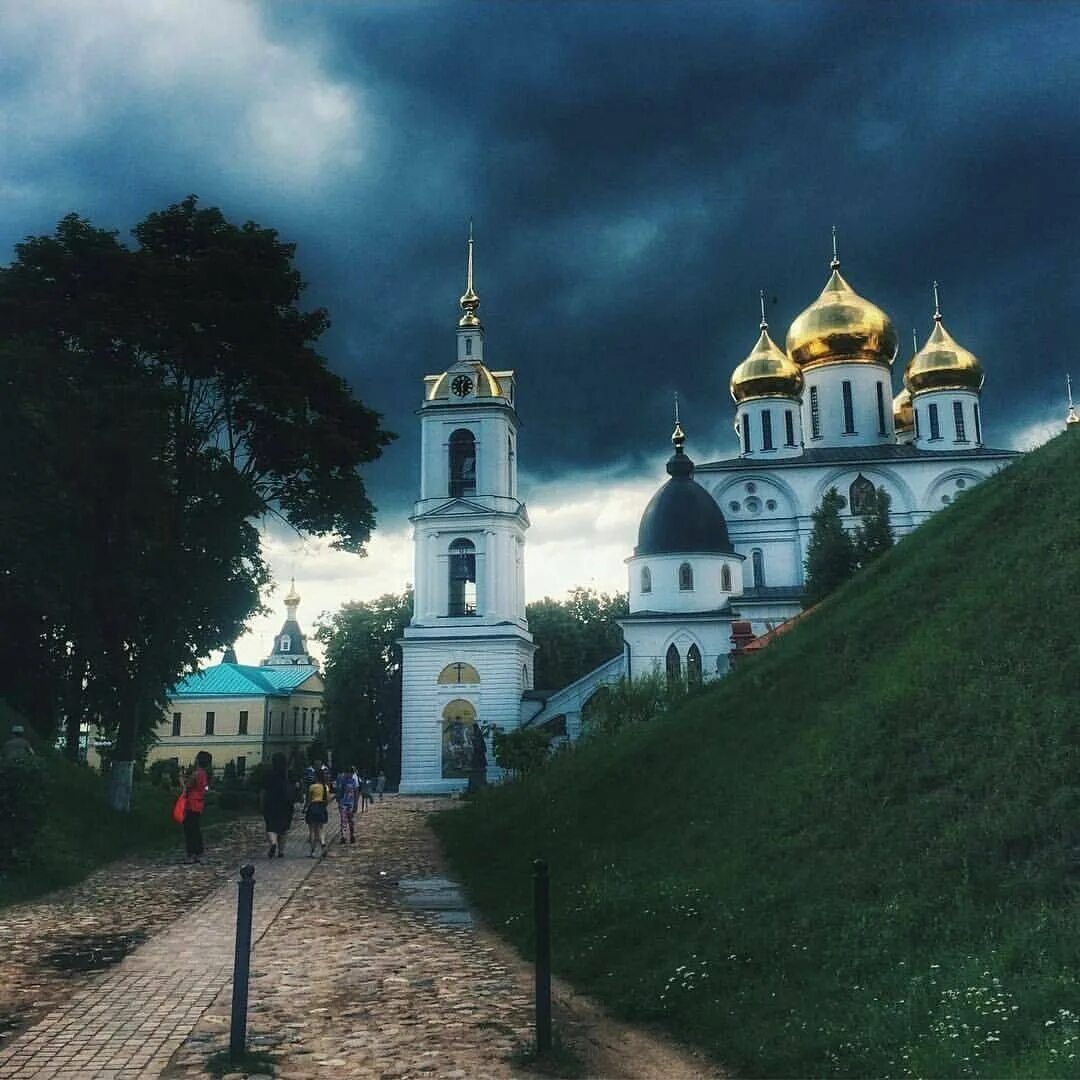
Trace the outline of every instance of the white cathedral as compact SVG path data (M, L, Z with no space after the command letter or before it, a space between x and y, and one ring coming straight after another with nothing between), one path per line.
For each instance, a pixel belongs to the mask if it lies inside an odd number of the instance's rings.
M475 725L510 730L524 724L544 724L575 738L587 700L604 684L658 670L691 680L718 677L729 671L733 621L747 621L759 635L800 612L812 512L830 487L842 495L845 523L854 529L879 487L890 495L892 528L898 538L1017 456L1016 452L985 447L980 410L983 366L944 328L935 286L934 330L905 366L902 389L893 397L891 368L899 352L895 328L885 312L855 292L841 274L835 244L830 276L820 296L790 324L784 349L773 343L763 311L758 342L730 377L740 455L697 467L684 452L685 437L677 417L667 480L648 504L641 519L637 545L627 559L630 614L622 619L624 651L568 687L544 693L533 690L533 644L525 614L524 553L528 516L517 487L516 375L486 366L470 235L455 364L441 374L426 376L422 415L421 485L413 516L415 552L415 614L403 637L402 793L454 791L464 786L472 768Z

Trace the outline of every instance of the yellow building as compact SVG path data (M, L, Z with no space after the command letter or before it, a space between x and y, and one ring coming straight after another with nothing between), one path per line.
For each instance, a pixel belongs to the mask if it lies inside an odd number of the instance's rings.
M182 767L191 764L200 749L211 753L216 772L232 761L238 776L279 751L292 758L294 752L301 754L321 730L324 683L316 667L307 665L257 667L224 662L185 679L173 689L166 712L159 729L159 742L148 752L147 763L175 758Z
M182 766L191 765L200 749L210 752L218 775L232 761L239 776L277 752L303 757L308 745L322 730L324 684L316 662L307 651L306 640L295 615L300 599L293 583L285 599L287 617L268 658L259 666L237 664L233 649L227 649L223 662L188 677L172 689L158 732L158 741L148 753L147 762L174 759Z

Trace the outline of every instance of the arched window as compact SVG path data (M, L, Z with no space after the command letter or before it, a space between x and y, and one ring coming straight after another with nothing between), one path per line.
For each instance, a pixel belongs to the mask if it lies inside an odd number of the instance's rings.
M281 635L280 640L279 651L283 653L288 653L291 649L291 639L289 635Z
M437 680L438 684L477 684L481 681L478 672L472 665L462 662L456 662L447 665L440 673Z
M753 583L755 587L763 587L765 584L765 574L763 553L761 549L753 549L751 554L752 562Z
M732 591L732 577L730 567L725 564L721 569L721 586L722 590L728 592Z
M522 670L522 686L525 690L529 688L529 674L527 665L523 665Z
M476 710L470 702L463 699L455 699L445 706L442 716L442 778L465 778L469 776L472 767L474 730L476 723Z
M667 651L666 658L666 674L669 682L673 682L681 679L681 660L679 652L676 646L672 643Z
M852 483L849 490L849 503L852 513L858 515L867 515L873 513L875 501L875 488L872 482L860 473Z
M451 543L449 550L448 613L452 617L457 617L476 614L476 557L474 544L466 539L457 539Z
M682 591L692 591L694 587L693 572L691 565L688 563L682 563L679 568L678 575L679 589Z
M465 337L465 356L472 356L472 346L473 342L471 337Z
M702 657L699 649L696 644L692 644L688 650L686 659L687 679L688 683L692 686L700 685L702 681Z
M650 593L652 588L651 572L648 566L642 568L641 575L641 593Z
M450 436L449 443L449 496L460 497L476 493L476 454L475 439L471 431L459 429Z

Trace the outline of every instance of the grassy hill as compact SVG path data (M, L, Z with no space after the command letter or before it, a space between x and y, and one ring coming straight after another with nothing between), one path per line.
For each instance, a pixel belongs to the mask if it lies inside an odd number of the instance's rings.
M662 721L580 746L521 783L507 785L436 821L452 860L487 917L529 952L531 927L530 858L551 861L555 969L626 1017L659 1023L740 1074L779 1076L1080 1076L1080 484L1080 433L1068 433L957 500L829 600L817 613L721 683L706 689Z

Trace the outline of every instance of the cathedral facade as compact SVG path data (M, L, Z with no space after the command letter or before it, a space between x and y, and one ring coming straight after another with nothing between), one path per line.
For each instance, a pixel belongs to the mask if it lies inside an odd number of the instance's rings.
M525 619L524 550L528 518L517 491L515 373L486 368L469 238L467 282L457 334L457 362L444 373L426 376L422 409L421 492L414 511L416 613L403 638L402 792L445 791L462 787L484 757L476 736L480 726L547 725L574 738L589 699L603 684L660 670L672 678L709 679L728 672L733 621L748 621L760 635L801 611L812 514L830 487L838 490L845 526L853 530L872 509L879 488L888 493L893 532L898 539L1012 460L1017 452L986 447L980 408L983 365L945 330L935 283L933 329L904 366L902 384L894 394L893 369L901 350L889 315L853 290L841 274L836 249L823 292L790 325L783 350L771 339L763 307L757 342L731 375L738 456L695 466L685 452L686 437L677 416L667 480L645 508L628 568L629 615L622 619L624 652L568 687L539 693L531 687L533 644Z

